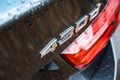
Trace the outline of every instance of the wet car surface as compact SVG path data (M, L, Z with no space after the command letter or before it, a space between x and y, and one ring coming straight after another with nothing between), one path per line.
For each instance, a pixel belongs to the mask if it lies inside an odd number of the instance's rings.
M120 10L120 0L88 0L84 1L78 0L17 0L5 0L0 2L0 55L1 53L0 60L0 80L67 80L115 80L119 80L119 47L114 46L119 43L119 40L114 37L109 41L111 35L117 27L118 23L120 19L118 17L120 13L119 8ZM115 57L117 54L117 58Z

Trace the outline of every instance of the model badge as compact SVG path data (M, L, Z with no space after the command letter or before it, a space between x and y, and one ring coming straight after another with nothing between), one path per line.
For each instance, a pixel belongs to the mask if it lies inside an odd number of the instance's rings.
M96 4L96 6L89 14L84 16L77 21L75 22L75 26L71 26L69 27L61 33L59 35L60 39L53 38L39 53L42 59L42 57L43 57L50 52L56 51L55 50L58 45L62 45L63 44L68 40L75 34L79 32L82 28L86 26L89 21L91 21L99 14L100 10L101 3L97 3L99 4Z

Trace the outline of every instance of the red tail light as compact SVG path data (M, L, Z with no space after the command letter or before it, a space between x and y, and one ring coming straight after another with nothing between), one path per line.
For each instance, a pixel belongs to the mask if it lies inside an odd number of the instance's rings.
M65 59L75 67L78 69L82 69L87 66L87 65L91 63L91 62L97 55L102 48L104 48L104 47L108 41L111 35L115 29L117 25L116 25L119 20L120 22L120 16L118 17L119 14L118 13L119 9L119 4L120 4L119 0L109 0L105 7L101 13L99 15L91 24L77 39L72 42L72 44L67 47L61 54L61 56Z

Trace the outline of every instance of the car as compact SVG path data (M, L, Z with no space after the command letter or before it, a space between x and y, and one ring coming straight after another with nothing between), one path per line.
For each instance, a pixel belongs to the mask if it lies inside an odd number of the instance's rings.
M119 80L120 71L118 70L119 64L119 55L118 58L118 63L117 63L115 55L116 54L113 48L114 39L110 41L110 39L113 34L118 28L120 21L120 0L62 0L7 0L0 0L0 58L0 80ZM114 66L117 64L118 67Z

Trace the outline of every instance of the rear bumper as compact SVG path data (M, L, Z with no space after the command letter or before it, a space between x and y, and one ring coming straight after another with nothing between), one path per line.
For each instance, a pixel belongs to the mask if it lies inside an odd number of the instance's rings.
M120 31L120 23L119 26L115 32L112 38L111 37L111 42L113 50L114 59L115 65L114 79L115 80L120 80L120 35L119 37Z

